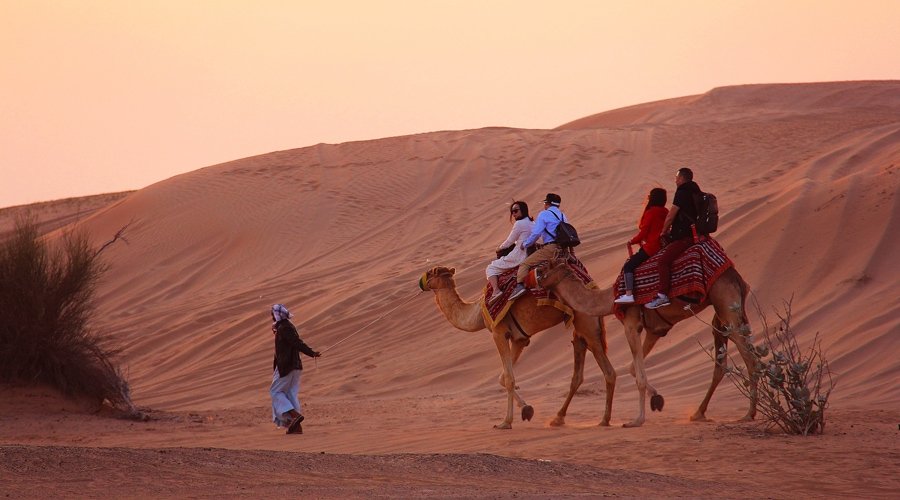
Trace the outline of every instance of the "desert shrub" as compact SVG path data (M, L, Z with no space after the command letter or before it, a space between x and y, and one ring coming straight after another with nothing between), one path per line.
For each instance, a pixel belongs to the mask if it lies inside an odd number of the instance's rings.
M15 230L0 245L0 381L15 383L44 383L56 388L66 395L91 398L99 402L107 401L117 408L133 410L127 381L122 373L111 361L117 351L107 347L105 341L91 331L91 320L95 309L94 294L98 281L107 269L100 259L100 250L91 247L85 234L69 232L56 247L42 239L33 220L26 217L17 220Z
M825 425L825 411L828 406L828 399L834 387L834 381L827 361L823 353L818 332L807 350L801 350L791 325L791 301L783 301L783 312L775 311L779 322L772 328L757 303L756 308L763 324L763 339L755 346L747 328L737 332L723 332L724 335L745 334L756 362L753 375L747 373L733 362L725 371L745 397L751 398L750 388L756 384L758 391L757 409L764 417L764 421L771 429L776 427L789 434L805 435L823 433ZM723 362L728 354L723 350L715 354L716 362Z

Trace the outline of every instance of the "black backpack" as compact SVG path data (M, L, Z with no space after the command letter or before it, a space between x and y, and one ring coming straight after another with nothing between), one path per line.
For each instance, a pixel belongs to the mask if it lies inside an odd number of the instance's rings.
M564 248L568 248L575 247L581 243L576 230L572 225L562 219L552 211L550 212L560 221L556 229L555 243ZM545 230L549 235L550 233L546 229Z
M713 233L717 230L719 209L717 199L715 195L711 193L705 193L701 192L698 196L695 196L695 204L697 208L697 218L694 223L698 234L707 235Z

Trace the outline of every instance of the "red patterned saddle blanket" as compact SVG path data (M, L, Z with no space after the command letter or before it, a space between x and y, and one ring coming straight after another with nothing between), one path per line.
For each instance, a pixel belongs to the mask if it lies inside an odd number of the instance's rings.
M502 296L489 305L488 300L493 293L493 288L490 283L486 284L482 306L482 311L488 327L492 328L501 321L512 304L508 299L516 285L516 278L518 267L506 271L498 277L498 283ZM572 316L572 310L556 299L551 297L547 289L537 287L533 275L533 269L525 283L529 288L528 292L538 300L538 304L553 306ZM580 280L587 285L593 282L585 266L574 254L569 254L566 263Z
M689 247L674 262L672 267L670 296L694 303L703 302L710 287L721 274L734 265L718 242L712 238L707 239ZM636 304L644 304L652 300L657 294L659 285L658 262L659 253L649 259L635 270L634 296ZM617 297L625 292L623 273L620 272L615 282L614 289ZM614 304L614 313L618 319L624 318L624 308L618 304Z

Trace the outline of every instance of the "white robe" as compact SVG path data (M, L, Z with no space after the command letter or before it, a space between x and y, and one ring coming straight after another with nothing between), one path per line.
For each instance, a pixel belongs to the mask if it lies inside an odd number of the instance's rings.
M287 427L291 421L283 419L282 415L287 412L293 409L302 415L302 408L299 399L299 393L302 370L295 369L286 375L282 377L277 368L274 370L272 382L270 386L270 395L272 402L272 408L273 422L280 427Z

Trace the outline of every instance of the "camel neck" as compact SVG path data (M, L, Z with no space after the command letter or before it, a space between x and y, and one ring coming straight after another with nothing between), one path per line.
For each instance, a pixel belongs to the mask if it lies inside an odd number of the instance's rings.
M563 300L565 303L574 309L592 316L606 316L612 314L613 298L613 291L612 287L601 289L588 289L577 279L572 277L561 281L555 286L556 292Z
M436 303L448 321L455 327L461 330L468 331L477 331L485 328L484 321L481 310L481 306L478 302L468 303L462 300L455 287L434 290Z

